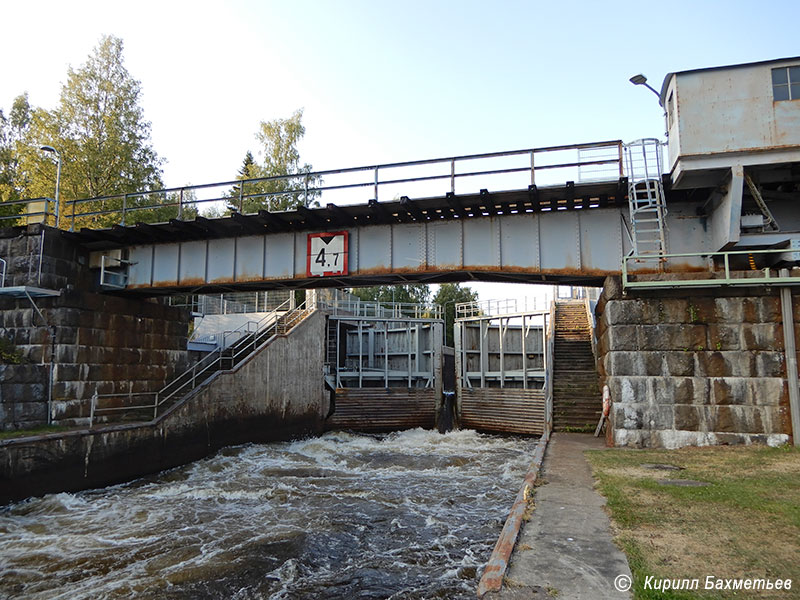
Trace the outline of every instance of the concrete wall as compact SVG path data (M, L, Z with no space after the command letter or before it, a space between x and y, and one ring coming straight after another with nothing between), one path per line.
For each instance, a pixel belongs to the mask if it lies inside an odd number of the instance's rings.
M328 399L323 387L323 340L325 316L314 312L287 335L277 337L257 354L230 371L221 372L186 401L174 407L153 423L114 426L27 438L0 441L0 504L49 492L80 490L124 481L201 458L226 445L279 440L321 431L323 420L328 411Z
M609 385L613 403L610 418L610 441L619 446L658 447L761 442L773 445L788 442L791 428L780 303L777 291L662 291L656 296L622 296L618 280L609 278L597 307L598 367L601 380ZM794 300L795 337L800 333L800 303Z

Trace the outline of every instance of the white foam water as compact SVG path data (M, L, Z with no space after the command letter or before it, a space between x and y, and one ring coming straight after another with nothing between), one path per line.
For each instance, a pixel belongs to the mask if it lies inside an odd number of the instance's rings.
M484 435L469 430L444 434L420 429L377 436L338 432L292 442L226 448L208 459L119 486L73 494L55 494L0 508L0 597L42 599L106 598L333 599L382 599L473 598L482 566L488 559L531 456L535 440Z

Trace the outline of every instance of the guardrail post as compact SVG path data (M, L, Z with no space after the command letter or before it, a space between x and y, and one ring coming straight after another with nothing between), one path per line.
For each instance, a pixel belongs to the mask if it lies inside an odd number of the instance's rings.
M154 421L157 417L159 402L159 392L156 392L155 395L154 402L154 406L153 419Z
M72 203L71 223L70 227L70 231L74 231L75 222L76 200L73 200Z
M374 198L376 202L378 201L378 197L379 175L379 170L378 166L375 166L374 171Z
M530 155L530 159L531 181L531 185L535 185L535 162L534 157L535 151L531 150Z
M127 202L127 194L126 194L124 195L123 196L122 213L121 220L121 225L125 227L125 221Z
M451 173L450 177L451 183L451 193L455 194L455 158L451 159Z
M181 188L179 195L179 199L178 214L177 218L182 221L183 215L183 204L184 192L184 188Z

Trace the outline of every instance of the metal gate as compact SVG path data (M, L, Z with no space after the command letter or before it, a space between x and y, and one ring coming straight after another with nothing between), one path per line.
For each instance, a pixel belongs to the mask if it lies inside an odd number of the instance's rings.
M456 415L460 427L485 431L543 435L549 431L552 409L549 374L552 370L552 342L549 327L552 322L552 310L517 312L515 302L490 304L478 302L457 305L457 316L455 324L456 386Z

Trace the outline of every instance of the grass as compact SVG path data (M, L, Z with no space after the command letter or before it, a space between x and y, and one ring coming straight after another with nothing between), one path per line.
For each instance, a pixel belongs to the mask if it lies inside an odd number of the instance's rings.
M674 600L748 598L800 598L800 449L754 447L691 448L672 450L628 450L618 449L586 452L601 493L605 496L615 529L617 542L627 555L634 578L634 597L638 600ZM708 575L723 578L744 578L793 579L792 591L702 591L704 578ZM701 590L661 592L644 588L645 576L674 579L699 578ZM659 484L660 479L690 479L709 483L704 487L676 487ZM685 468L680 471L653 470L642 467L643 463L671 464Z
M76 428L72 427L52 425L23 430L0 431L0 440L22 437L65 431Z

